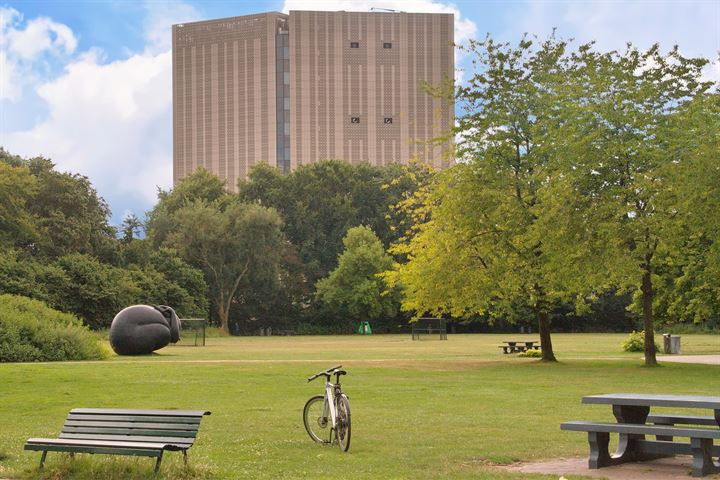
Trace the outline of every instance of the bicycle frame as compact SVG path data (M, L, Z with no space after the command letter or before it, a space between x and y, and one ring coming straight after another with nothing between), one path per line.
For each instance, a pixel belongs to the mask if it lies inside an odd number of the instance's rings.
M337 420L336 403L336 392L338 385L334 384L328 380L326 380L326 392L323 403L323 418L327 420L327 414L329 409L332 428L335 429L336 424Z

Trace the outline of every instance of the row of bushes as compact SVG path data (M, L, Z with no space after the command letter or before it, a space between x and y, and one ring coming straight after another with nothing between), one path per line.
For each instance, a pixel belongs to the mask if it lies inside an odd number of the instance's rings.
M20 296L4 294L0 296L0 362L24 362L103 359L107 356L107 352L101 345L96 336L89 331L78 318L73 315L57 311L40 301Z

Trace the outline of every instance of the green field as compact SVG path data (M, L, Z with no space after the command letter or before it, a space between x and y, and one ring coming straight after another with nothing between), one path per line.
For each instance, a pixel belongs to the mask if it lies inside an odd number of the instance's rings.
M207 347L170 346L149 357L112 357L106 361L34 364L0 364L0 478L147 478L152 476L153 459L147 458L77 455L74 461L58 453L49 453L45 473L36 472L40 454L21 450L27 437L56 436L69 409L79 407L210 409L214 413L203 420L197 444L189 451L191 469L185 471L179 454L171 452L164 458L160 478L340 478L395 479L466 478L557 478L501 472L495 465L588 453L584 434L559 431L560 421L573 419L612 420L609 407L580 405L582 395L612 392L645 392L718 395L720 391L720 366L664 363L658 368L644 368L639 353L623 353L619 346L626 334L559 334L553 336L558 365L501 354L497 346L505 339L536 339L535 335L450 335L447 341L431 340L411 341L408 335L390 335L330 337L255 337L209 338ZM353 429L350 451L313 444L303 429L301 414L306 399L322 390L320 381L307 384L306 376L341 362L350 374L342 381L351 401ZM719 335L682 335L683 354L720 354Z

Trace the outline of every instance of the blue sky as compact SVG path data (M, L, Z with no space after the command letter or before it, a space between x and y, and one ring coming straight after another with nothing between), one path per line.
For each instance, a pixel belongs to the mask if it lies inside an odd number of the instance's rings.
M119 224L130 211L141 217L156 203L157 189L172 187L172 130L170 24L268 11L311 10L368 11L372 6L407 11L455 13L457 42L490 34L497 39L517 42L525 32L546 36L554 27L562 38L574 38L577 43L595 40L600 49L620 49L629 41L645 49L658 41L665 50L677 43L684 54L716 60L705 72L707 79L720 80L720 0L674 1L571 1L318 0L240 1L218 0L201 1L137 0L33 0L0 2L0 146L22 156L42 155L52 159L60 170L87 175L113 211L112 223ZM457 57L457 68L468 69L467 58Z

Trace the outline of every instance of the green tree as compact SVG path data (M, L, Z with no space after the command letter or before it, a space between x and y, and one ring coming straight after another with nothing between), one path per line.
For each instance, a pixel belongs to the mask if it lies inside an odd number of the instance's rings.
M94 329L109 327L114 316L123 308L137 302L141 292L128 271L102 263L95 258L87 255L77 253L60 257L53 264L64 272L64 276L54 276L45 283L46 291L55 292L55 299L52 306L62 311L72 313L83 319L84 323Z
M202 270L209 285L220 326L228 334L230 311L234 304L244 302L256 286L277 280L280 261L284 243L279 215L273 210L261 206L230 202L222 197L210 203L196 201L177 210L171 217L175 227L168 236L165 244L176 249L186 261Z
M239 181L239 196L242 201L259 203L276 209L283 218L283 230L289 241L297 247L299 256L303 263L306 277L312 283L325 276L336 267L338 256L342 250L342 240L349 228L360 224L369 226L387 246L399 236L389 212L389 207L402 199L414 185L405 174L408 167L397 165L376 167L365 164L353 165L347 162L336 160L325 160L301 167L286 176L264 163L254 167L247 181ZM424 167L414 165L408 168L420 172Z
M75 174L57 172L50 160L40 157L28 159L26 163L38 182L38 190L29 209L38 219L38 227L41 232L39 247L42 254L54 257L76 253L92 255L106 262L116 261L117 251L116 231L109 223L110 209L104 200L99 196L87 177Z
M645 335L645 365L656 365L653 316L654 279L671 254L670 250L678 232L676 225L679 204L671 200L673 189L678 188L680 182L671 147L673 139L667 127L674 114L685 103L711 86L700 81L701 71L707 60L684 58L676 48L663 55L657 45L643 52L630 45L624 52L599 53L588 47L579 49L573 58L573 68L562 94L567 100L560 113L566 120L562 130L551 137L558 160L555 171L548 172L549 186L545 191L544 241L552 255L552 273L562 282L578 287L591 285L597 288L613 284L635 293L638 307L642 312Z
M38 240L37 219L29 211L31 201L36 196L38 187L37 180L25 165L14 165L6 162L0 161L0 246L24 248L28 248ZM0 147L0 159L6 154Z
M138 217L133 213L131 213L123 219L121 230L123 243L128 243L132 242L135 238L137 234L142 228L142 223Z
M566 43L552 38L539 45L525 38L515 47L497 43L488 37L484 41L470 42L470 48L477 70L466 86L458 89L457 96L466 111L458 120L457 155L461 161L441 174L404 207L411 209L418 224L392 251L406 259L389 278L403 286L404 294L403 307L420 315L449 313L456 317L478 315L491 321L501 318L513 322L526 312L532 312L537 322L542 345L543 361L555 361L551 338L550 313L563 297L546 275L548 259L538 226L544 207L540 193L546 186L547 171L553 159L545 142L548 131L557 128L555 110L557 85L565 80L564 75L567 68Z
M711 325L720 325L720 242L720 173L718 165L718 153L720 149L720 92L698 94L672 115L663 133L668 138L667 151L672 160L671 167L675 180L668 199L673 206L675 212L670 250L671 261L658 272L660 284L655 305L658 316L668 323L680 321Z
M369 227L360 226L349 229L343 240L345 249L338 259L338 266L328 276L317 283L317 295L321 300L346 312L355 319L363 321L375 319L385 316L394 316L397 312L399 296L396 290L388 287L380 275L392 267L392 258L386 253L380 240Z
M146 229L148 237L155 247L159 247L173 230L174 226L172 215L179 210L197 201L202 201L209 204L216 201L225 202L232 200L225 190L225 183L216 176L204 168L200 168L193 173L179 182L171 191L158 190L158 202L152 210L147 214Z

